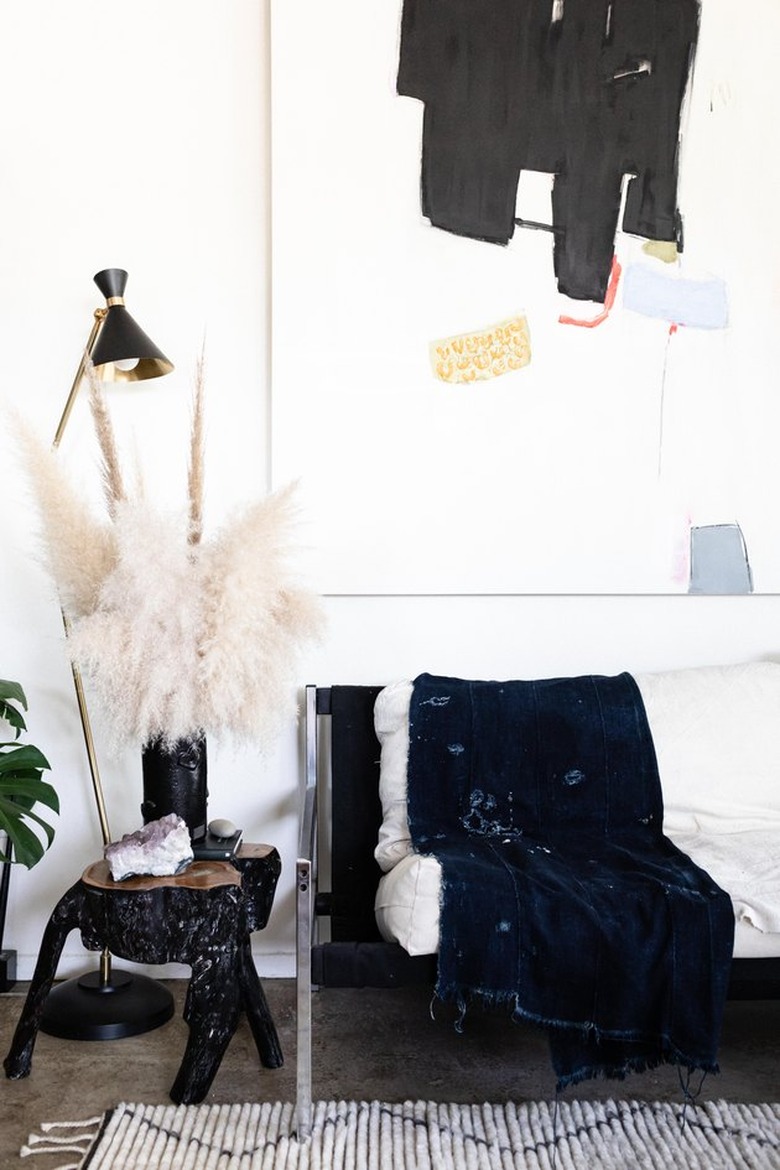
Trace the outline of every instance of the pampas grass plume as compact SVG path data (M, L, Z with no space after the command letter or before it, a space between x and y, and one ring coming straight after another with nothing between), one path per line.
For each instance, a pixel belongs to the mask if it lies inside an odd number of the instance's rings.
M202 703L207 723L222 717L232 733L262 740L275 734L280 719L294 711L293 693L298 644L320 637L324 625L320 603L311 593L297 587L288 562L292 529L298 517L293 495L297 486L293 484L244 509L203 547L203 579L204 605L200 671ZM284 695L290 695L288 703L279 702Z
M203 528L203 508L205 473L204 468L205 463L204 408L205 358L202 353L196 368L194 397L192 414L188 474L189 540L191 544L197 544L201 539Z
M95 432L102 457L101 471L103 486L109 517L114 518L118 505L125 497L125 493L113 429L102 386L96 376L93 364L87 356L85 360L85 368L89 383L90 392L89 397Z
M201 593L199 586L200 567L187 541L183 516L158 514L148 502L123 503L117 507L115 526L118 552L117 563L106 579L93 612L73 622L70 637L71 656L89 676L98 699L109 714L114 750L129 742L143 743L158 737L171 743L181 736L201 731L197 690Z
M61 603L71 618L91 612L96 606L101 588L116 560L115 532L110 524L95 517L91 508L74 490L56 452L46 445L23 418L17 416L15 428L20 453L41 521L41 533L48 568L59 589Z
M69 624L68 647L73 661L88 677L107 715L115 749L159 739L169 746L183 736L224 732L268 746L285 718L295 713L295 675L300 647L323 632L323 615L318 597L297 584L291 561L293 530L298 517L294 484L242 508L213 535L203 536L203 366L200 362L196 377L187 486L187 507L179 513L161 514L141 493L129 498L125 491L109 413L93 371L90 375L93 417L101 451L104 488L111 523L98 523L70 485L55 456L35 440L27 427L19 427L27 468L41 515L50 565Z

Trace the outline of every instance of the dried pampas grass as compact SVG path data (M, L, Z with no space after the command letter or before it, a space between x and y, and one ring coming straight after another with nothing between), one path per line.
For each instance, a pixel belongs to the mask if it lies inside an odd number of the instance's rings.
M159 515L148 503L125 503L118 505L115 522L118 559L104 581L94 611L72 621L69 639L71 657L91 680L97 698L110 717L110 727L116 749L128 742L144 742L159 736L170 742L204 728L197 698L197 681L202 602L199 559L192 557L180 517Z
M113 520L118 506L125 497L125 493L113 429L101 385L97 378L91 360L86 356L85 367L90 387L90 405L102 458L101 470L103 487L109 515Z
M89 505L81 499L64 474L56 453L43 443L23 419L17 417L15 430L41 519L43 543L49 571L57 584L63 609L72 620L93 611L98 602L101 587L116 561L115 531L109 522L95 517Z
M279 697L293 694L295 656L288 652L298 642L313 639L320 633L322 616L318 599L296 586L289 566L290 536L298 515L291 486L246 508L201 548L202 588L203 599L200 672L201 697L207 722L213 722L221 713L230 732L247 732L261 740L275 735L280 717L289 713L289 706L256 702L257 680L263 679L262 686Z
M205 379L205 358L202 353L196 368L195 386L192 415L190 449L188 467L189 540L192 545L198 543L202 537L203 522L205 467L204 397Z
M103 482L111 523L97 521L69 484L59 460L23 429L23 452L39 508L50 565L70 627L68 640L71 658L88 677L106 713L116 750L129 743L144 744L158 738L169 745L184 735L226 733L268 746L284 719L295 713L295 674L299 648L322 633L323 615L319 599L297 583L292 563L293 532L298 516L293 484L242 509L213 535L203 535L203 363L197 371L193 410L187 508L177 515L160 514L145 498L130 498L124 490L109 416L100 385L91 377L91 402L103 464Z

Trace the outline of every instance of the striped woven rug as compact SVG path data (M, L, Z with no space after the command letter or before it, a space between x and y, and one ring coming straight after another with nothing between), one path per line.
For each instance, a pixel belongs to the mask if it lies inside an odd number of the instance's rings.
M22 1155L47 1155L47 1170L55 1159L59 1170L205 1170L212 1167L228 1170L537 1170L613 1170L684 1167L688 1170L769 1170L780 1167L780 1104L744 1105L720 1101L695 1105L618 1101L571 1101L492 1105L360 1102L316 1102L311 1136L305 1141L296 1138L294 1106L289 1103L197 1106L154 1106L122 1103L102 1117L83 1123L50 1123L23 1148Z

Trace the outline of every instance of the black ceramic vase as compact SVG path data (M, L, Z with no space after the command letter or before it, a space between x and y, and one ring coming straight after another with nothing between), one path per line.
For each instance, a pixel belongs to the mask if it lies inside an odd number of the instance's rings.
M151 741L142 751L143 793L142 813L144 824L173 812L179 815L187 824L192 842L205 837L207 822L207 752L205 735L180 738L169 748L160 740Z

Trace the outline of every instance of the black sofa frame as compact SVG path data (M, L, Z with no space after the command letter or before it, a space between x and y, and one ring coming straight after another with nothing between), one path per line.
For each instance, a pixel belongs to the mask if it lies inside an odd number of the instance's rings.
M373 855L383 814L379 794L380 746L374 730L374 702L382 686L309 686L305 690L305 782L297 864L296 943L297 979L297 1128L301 1137L310 1131L312 1095L311 1040L312 1023L311 998L313 987L396 987L420 983L435 984L436 955L410 956L400 945L382 940L374 918L374 900L381 871ZM729 999L780 999L780 958L733 959ZM330 863L328 889L319 888L319 844ZM319 921L330 920L329 938L325 938Z

